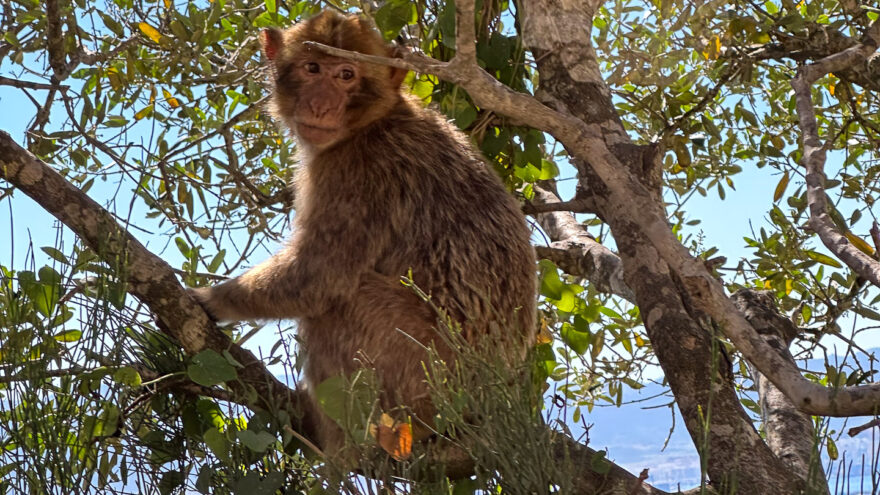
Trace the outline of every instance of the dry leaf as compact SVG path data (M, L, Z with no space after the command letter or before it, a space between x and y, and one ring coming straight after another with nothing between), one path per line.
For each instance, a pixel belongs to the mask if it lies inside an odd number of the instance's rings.
M396 421L386 413L383 413L378 424L371 426L370 431L381 447L396 460L401 461L410 457L412 453L412 428L409 423Z

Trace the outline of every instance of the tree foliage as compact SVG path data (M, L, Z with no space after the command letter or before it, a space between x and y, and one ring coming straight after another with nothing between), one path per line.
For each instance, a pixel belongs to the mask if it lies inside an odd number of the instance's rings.
M25 120L27 129L0 144L0 199L13 211L9 251L0 268L0 491L270 493L284 490L356 492L384 488L417 492L663 492L571 440L569 430L598 406L624 404L649 381L658 364L704 463L705 489L726 493L828 493L818 450L835 460L840 455L823 417L878 414L880 390L865 387L857 405L818 400L811 383L833 394L876 382L874 354L858 347L859 334L876 330L879 234L874 207L880 185L880 73L878 11L869 1L628 0L571 2L567 6L539 0L332 2L220 0L7 0L0 15L0 99L19 99L0 126ZM461 357L482 370L486 386L477 392L451 375L435 386L437 408L475 476L452 482L432 472L445 461L425 457L425 446L405 446L406 427L383 419L373 405L369 373L320 385L326 409L377 454L358 465L367 478L321 460L296 429L297 412L260 373L269 373L240 348L265 322L215 329L201 314L197 338L171 323L150 287L169 288L160 260L166 261L185 287L212 284L264 258L286 234L294 194L288 186L297 168L296 145L266 114L266 72L256 42L260 28L289 25L323 8L364 12L388 40L396 40L410 50L405 88L467 132L534 221L540 275L541 333L522 390L465 349ZM59 191L27 191L44 178L10 172L35 159L48 164L113 215L99 223L61 221L77 233L29 224L21 190L38 201ZM693 205L697 197L714 196L721 210L727 197L771 180L768 197L749 197L767 208L738 246L713 245L701 232L701 222L719 219ZM293 387L300 367L292 324L282 322L275 345L263 346L260 360ZM476 67L466 67L456 13L471 4ZM846 53L857 58L796 90L804 68ZM712 288L720 282L728 294L765 290L758 299L735 299L747 320L721 316L731 301ZM178 322L189 322L199 310L178 291ZM759 359L768 334L776 334L776 368ZM154 281L131 238L158 256ZM794 358L825 361L793 382ZM37 238L25 255L15 254L26 226ZM787 423L772 419L785 412L800 419ZM533 401L538 386L545 393L544 405ZM478 410L483 428L468 418Z

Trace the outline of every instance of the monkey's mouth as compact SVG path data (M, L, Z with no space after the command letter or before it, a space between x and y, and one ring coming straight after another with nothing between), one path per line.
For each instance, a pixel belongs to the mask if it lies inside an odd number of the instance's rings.
M339 128L334 128L322 127L311 125L301 122L296 122L296 133L300 138L313 145L321 145L328 144L334 140L339 134Z

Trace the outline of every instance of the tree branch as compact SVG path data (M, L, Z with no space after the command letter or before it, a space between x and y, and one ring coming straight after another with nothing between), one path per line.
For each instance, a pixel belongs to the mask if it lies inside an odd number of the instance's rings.
M554 211L537 215L537 220L553 242L548 246L536 246L536 252L539 257L549 259L567 273L585 278L601 292L615 294L631 302L635 302L635 296L623 279L623 267L620 258L610 250L596 241L582 224L577 221L571 213ZM534 188L535 192L535 206L539 207L546 204L559 204L559 198L552 189L552 184L540 185L536 184Z
M811 414L833 416L849 416L870 415L880 409L880 384L831 389L805 379L797 368L778 356L768 344L758 336L728 297L724 288L707 269L702 261L693 257L679 241L667 223L664 210L657 206L655 196L631 172L606 142L601 123L587 123L571 115L549 108L530 95L513 91L477 66L466 67L450 65L419 54L410 53L401 58L389 58L352 52L312 42L304 43L332 56L429 73L463 87L479 106L513 118L529 126L550 133L576 158L580 159L608 190L608 209L615 211L621 221L643 233L660 256L678 276L694 306L712 318L736 347L797 405L800 410ZM591 77L602 78L599 71L584 70ZM618 133L617 139L627 139L624 133Z
M810 416L797 410L794 404L755 367L750 365L758 393L767 445L796 475L807 481L811 493L828 493L828 484L821 466L821 461L815 440L815 431ZM749 289L743 289L734 294L732 298L737 307L756 330L776 351L782 358L794 365L795 361L788 349L791 343L797 336L798 330L790 320L779 314L774 303L772 294Z
M15 143L8 133L0 130L0 176L33 199L61 222L72 230L126 281L127 290L148 306L158 316L161 329L178 341L187 354L194 354L208 348L221 353L227 350L243 367L238 372L238 380L227 384L239 400L258 408L269 409L286 408L298 416L305 410L300 391L289 388L275 378L253 354L237 345L212 322L198 303L188 295L177 279L171 267L162 259L149 251L129 233L116 223L112 215L51 168ZM303 429L308 437L311 428L304 417Z
M812 101L812 84L819 78L831 72L837 72L865 59L875 51L880 43L880 22L874 22L866 34L864 42L800 68L791 83L795 93L796 107L803 136L803 164L806 168L807 198L810 211L809 225L818 235L825 246L855 272L880 288L880 263L850 243L844 234L839 231L828 213L824 184L825 180L824 167L826 159L826 148L820 140L817 121Z
M476 52L474 0L455 0L456 16L456 54L453 60L456 64L460 64L466 66L477 66Z
M23 89L52 90L62 88L67 88L67 86L54 83L42 83L15 79L3 76L0 76L0 85L10 86Z

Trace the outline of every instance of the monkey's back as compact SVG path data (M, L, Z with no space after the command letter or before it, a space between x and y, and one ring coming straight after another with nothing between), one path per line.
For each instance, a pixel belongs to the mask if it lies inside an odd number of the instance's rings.
M380 173L385 177L385 202L377 212L390 218L392 238L375 269L381 273L399 276L411 269L415 283L432 297L433 301L461 323L466 332L486 332L489 321L499 323L506 335L517 334L526 344L535 326L535 260L528 229L519 205L463 134L439 114L412 101L405 101L396 111L360 135L385 151L387 159L379 163L388 167Z
M486 336L490 350L518 362L535 336L536 286L535 259L526 222L517 202L464 136L434 111L421 108L417 103L405 100L389 114L340 144L311 157L297 184L296 238L332 243L342 256L363 256L363 273L348 274L354 293L337 301L343 308L300 321L300 331L308 349L309 363L306 370L312 383L355 369L352 360L372 362L386 384L405 401L424 394L422 353L402 331L424 344L436 342L437 315L398 280L411 272L414 283L429 296L432 303L462 325L464 337L474 345ZM393 302L369 292L378 291L375 274L395 285ZM418 322L431 321L428 328ZM324 236L315 240L316 231Z

